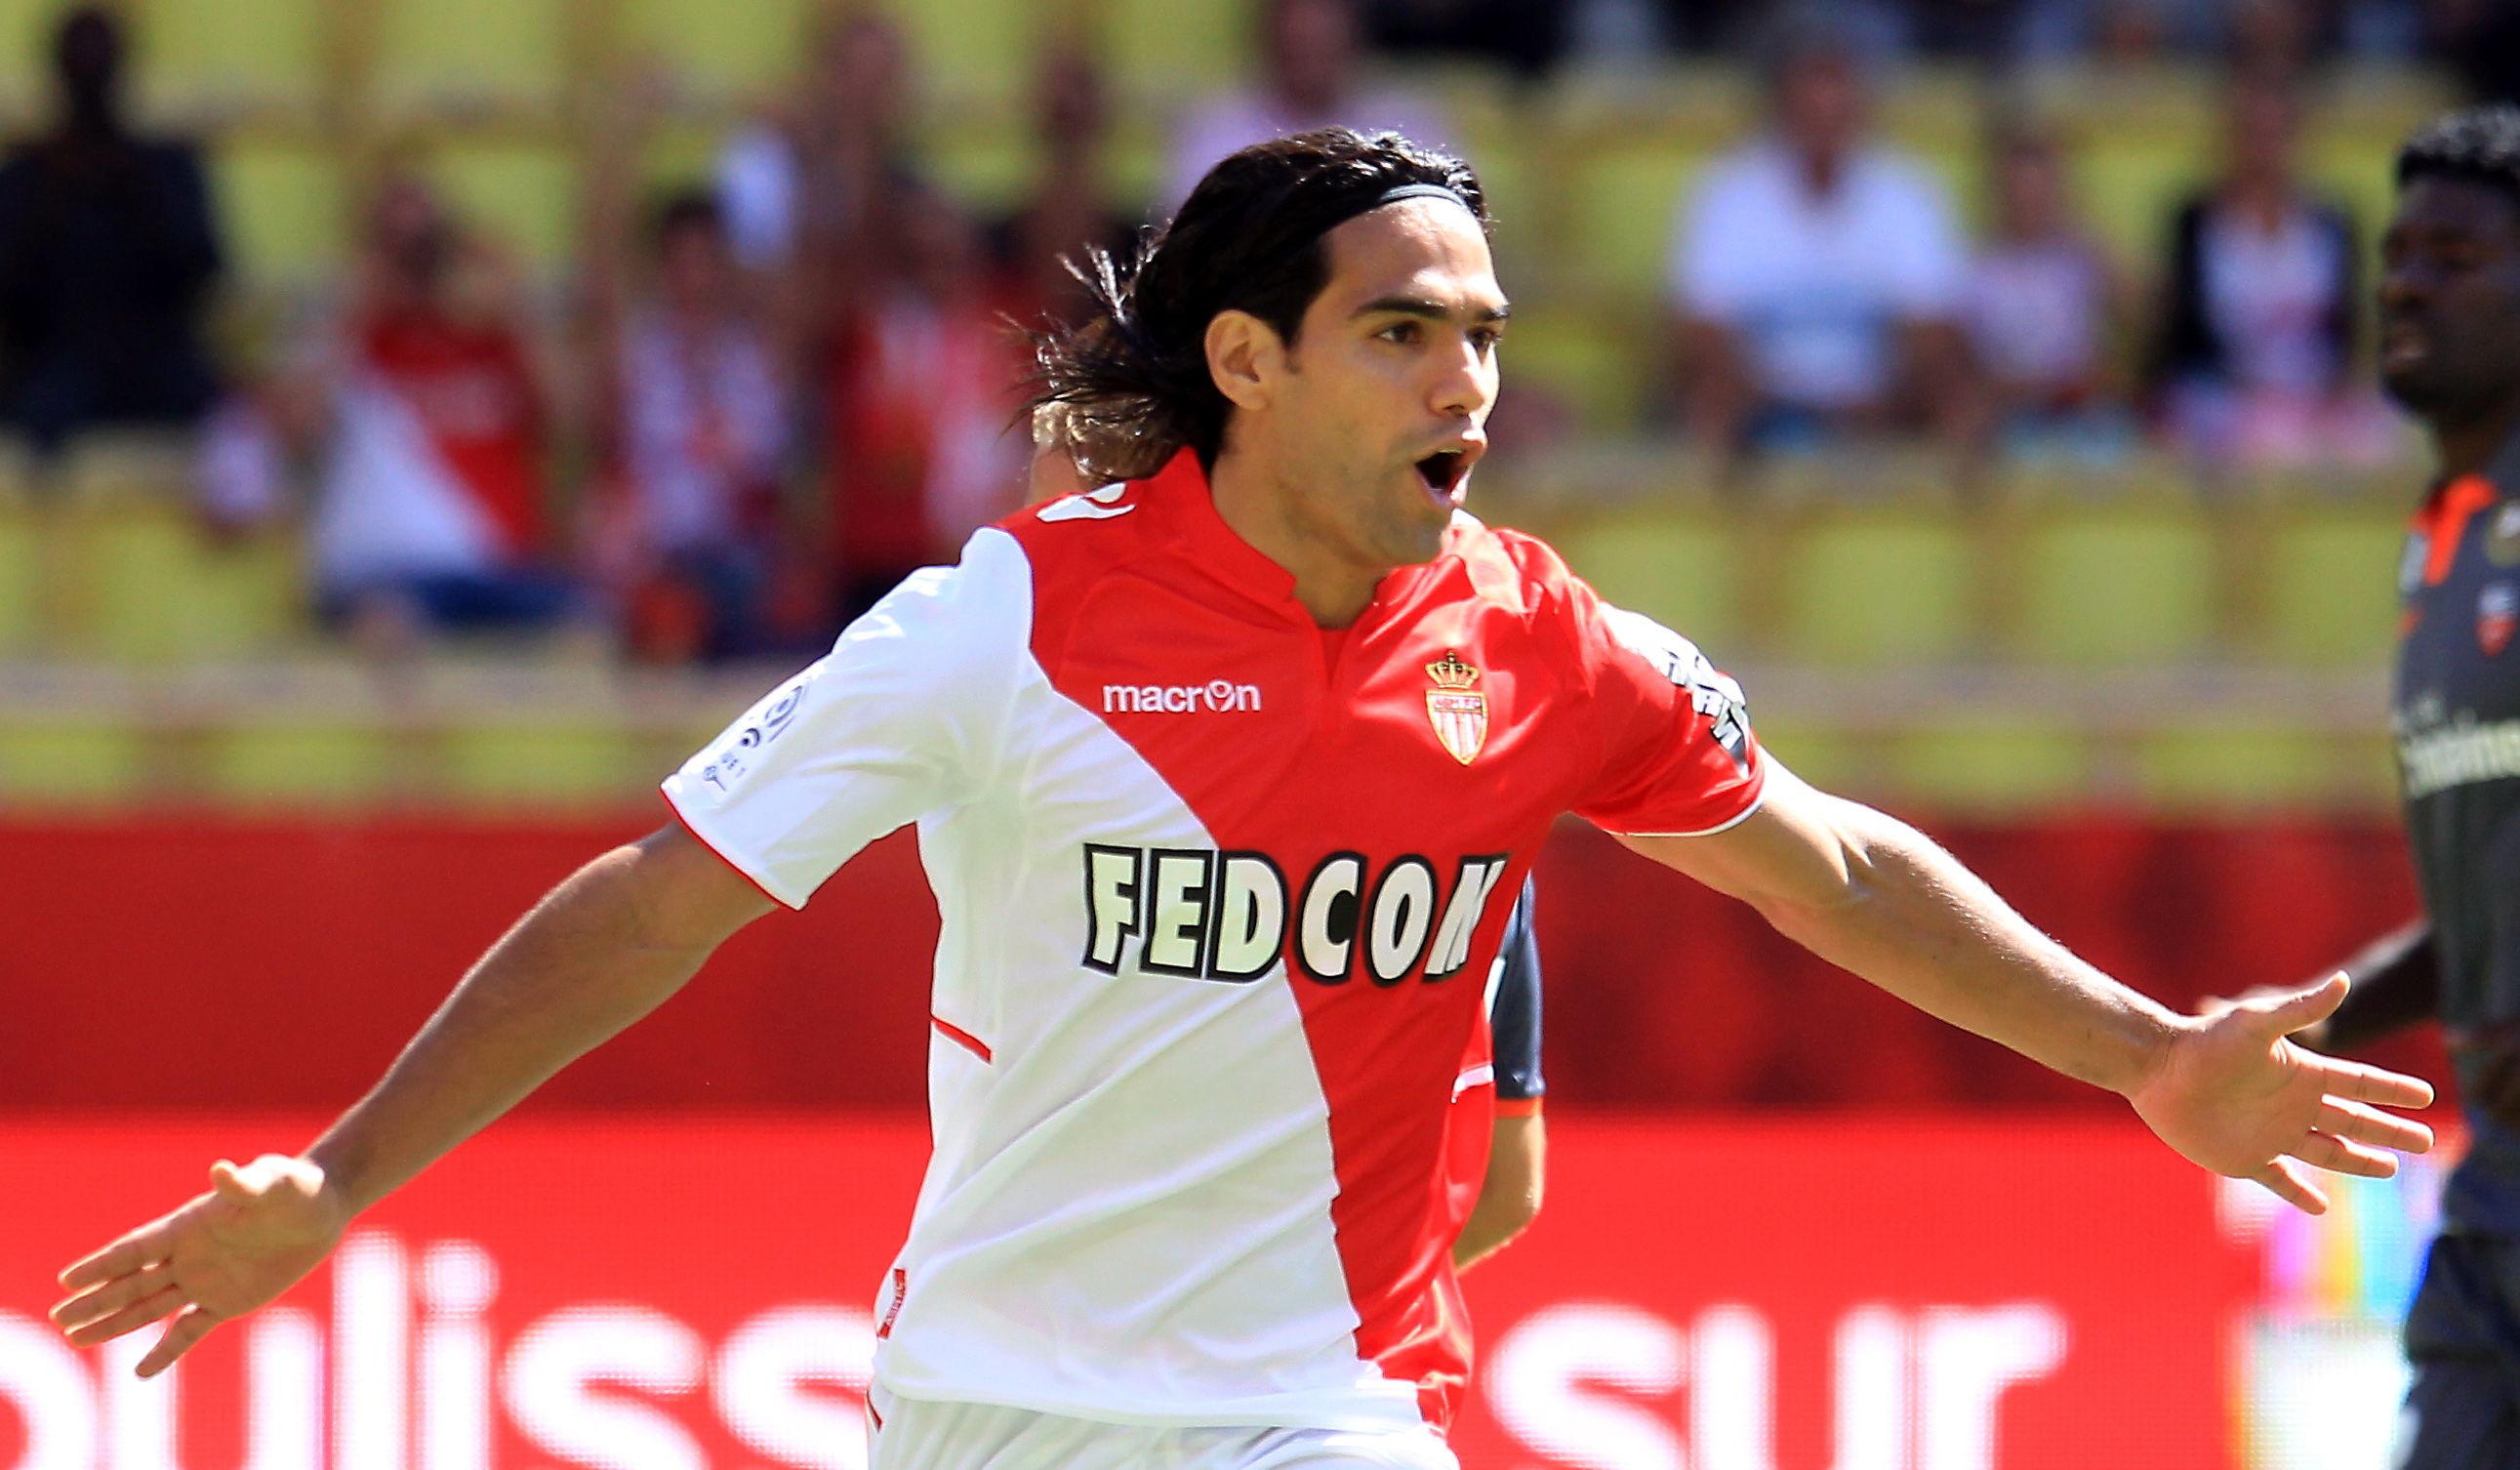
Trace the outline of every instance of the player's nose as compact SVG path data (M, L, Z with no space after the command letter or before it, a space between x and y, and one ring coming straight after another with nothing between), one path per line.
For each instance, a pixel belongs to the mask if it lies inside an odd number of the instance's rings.
M1465 336L1454 351L1443 355L1443 367L1430 392L1431 406L1440 416L1448 418L1480 418L1493 403L1499 385L1493 350L1485 350Z

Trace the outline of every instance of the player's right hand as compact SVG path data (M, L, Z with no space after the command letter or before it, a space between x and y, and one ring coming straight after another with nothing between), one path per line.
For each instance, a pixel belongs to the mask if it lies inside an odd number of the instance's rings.
M262 1306L305 1276L331 1253L348 1225L350 1212L318 1166L304 1159L268 1154L242 1168L222 1159L210 1169L211 1190L67 1268L58 1282L72 1295L51 1309L50 1317L70 1343L81 1348L100 1344L170 1315L175 1319L136 1367L140 1378L152 1377L173 1363L215 1326Z

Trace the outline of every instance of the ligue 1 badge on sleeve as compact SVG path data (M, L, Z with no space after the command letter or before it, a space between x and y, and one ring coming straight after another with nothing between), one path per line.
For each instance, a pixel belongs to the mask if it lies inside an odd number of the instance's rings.
M1428 715L1437 738L1459 762L1467 765L1483 746L1488 721L1486 697L1473 688L1481 677L1480 670L1462 661L1457 651L1449 648L1442 659L1425 667L1435 687L1426 692Z
M2480 595L2477 616L2477 634L2479 643L2487 656L2498 656L2511 642L2515 629L2520 627L2520 589L2509 581L2487 584Z

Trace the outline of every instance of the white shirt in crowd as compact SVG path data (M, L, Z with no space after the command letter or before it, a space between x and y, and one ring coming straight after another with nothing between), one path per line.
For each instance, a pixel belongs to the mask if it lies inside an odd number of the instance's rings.
M1684 313L1731 327L1741 334L1755 380L1772 399L1816 408L1846 407L1875 397L1888 387L1894 360L1892 332L1900 322L1956 317L1966 275L1966 251L1945 196L1918 165L1884 150L1855 152L1831 192L1815 197L1787 147L1774 140L1751 144L1717 161L1679 212L1668 267L1668 290Z

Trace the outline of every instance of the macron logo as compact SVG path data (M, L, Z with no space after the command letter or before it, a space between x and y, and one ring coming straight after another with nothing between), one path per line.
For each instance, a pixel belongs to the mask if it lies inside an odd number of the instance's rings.
M1263 707L1261 691L1257 686L1219 679L1200 685L1106 685L1102 687L1102 712L1107 713L1187 713L1198 711L1223 712L1260 711Z

